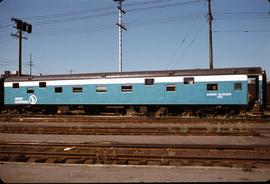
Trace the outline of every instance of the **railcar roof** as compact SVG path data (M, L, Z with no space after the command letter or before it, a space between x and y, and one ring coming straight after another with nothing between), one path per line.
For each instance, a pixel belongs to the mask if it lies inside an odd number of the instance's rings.
M109 78L114 78L143 77L172 76L188 76L211 75L225 75L238 74L257 75L262 74L262 70L261 67L246 67L244 68L227 68L205 69L198 69L176 70L171 70L149 71L142 71L118 72L93 73L72 74L52 75L29 76L10 76L6 78L6 81L27 81L31 80L31 81L54 80L63 80L82 79L86 79Z

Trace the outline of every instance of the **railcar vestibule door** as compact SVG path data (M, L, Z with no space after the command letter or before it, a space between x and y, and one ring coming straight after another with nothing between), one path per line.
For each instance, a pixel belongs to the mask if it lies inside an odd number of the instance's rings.
M248 95L249 105L250 107L254 106L255 102L257 102L259 98L259 80L258 76L248 76Z
M263 110L267 105L267 94L267 79L265 71L258 75L252 75L248 76L248 87L249 103L250 107L256 107L253 105L256 105L259 111L260 110L263 114Z

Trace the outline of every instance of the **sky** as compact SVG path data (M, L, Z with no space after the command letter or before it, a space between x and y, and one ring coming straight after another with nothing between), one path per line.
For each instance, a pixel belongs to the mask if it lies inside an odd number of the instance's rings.
M116 24L118 20L117 3L112 0L2 0L0 4L0 74L7 70L14 71L18 70L18 40L10 34L17 34L15 23L11 21L12 17L18 18L32 25L32 34L24 33L28 40L23 40L23 74L29 74L29 61L31 52L33 65L32 74L58 74L81 73L112 72L118 72L118 28ZM125 0L122 8L127 13L123 15L123 22L128 31L123 30L123 71L137 71L209 68L209 38L207 17L208 9L207 0ZM270 2L266 0L212 0L213 28L213 52L214 68L251 67L262 67L270 77Z

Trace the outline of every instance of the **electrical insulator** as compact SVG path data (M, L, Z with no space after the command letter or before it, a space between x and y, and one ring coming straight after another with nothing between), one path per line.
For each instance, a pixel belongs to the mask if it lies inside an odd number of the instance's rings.
M30 24L28 24L27 29L27 33L30 33L28 34L32 33L32 25Z
M23 28L23 24L24 24L21 20L17 20L16 23L16 28L20 30L24 29Z
M32 25L27 23L28 22L23 22L22 20L14 18L11 18L12 21L15 21L16 24L16 28L21 31L24 31L28 33L32 33Z
M27 26L29 25L25 22L23 22L22 30L25 31L27 31Z

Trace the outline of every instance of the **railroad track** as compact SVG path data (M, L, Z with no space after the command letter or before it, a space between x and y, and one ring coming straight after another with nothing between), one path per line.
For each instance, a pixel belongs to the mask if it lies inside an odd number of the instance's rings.
M1 115L0 133L4 133L1 140L14 140L0 142L0 161L55 163L101 164L120 164L143 165L203 166L216 166L241 167L248 170L252 168L270 168L270 148L269 144L255 144L262 141L266 141L264 137L258 134L257 130L264 131L265 135L270 135L269 121L252 119L248 120L234 119L236 120L216 119L202 119L156 118L138 117L134 118L122 117L55 116L36 116L2 117ZM257 142L248 145L242 144L235 145L231 144L205 144L201 145L194 142L192 136L187 136L183 139L183 135L192 135L204 137L215 135L230 135L227 137L243 136L236 139L241 141L243 137L251 138L256 137ZM105 135L98 138L105 140L111 135L118 135L120 142L114 141L88 142L83 141L80 137L84 135L90 141L97 135ZM169 144L164 137L180 137L183 143L189 138L191 144ZM143 140L137 141L141 136L136 135L145 135L145 140L155 139L154 145L150 142L147 143ZM126 139L124 135L134 135L130 143L121 143ZM74 138L74 136L79 136L78 141L86 143L71 143L70 138ZM26 135L33 138L23 143L20 137L24 137ZM44 137L43 141L30 143L30 140L35 140L39 137ZM59 138L67 136L65 143L61 142ZM46 142L49 140L59 140L59 143ZM222 138L220 142L226 141L228 138ZM51 134L64 134L62 135L49 135ZM43 135L33 135L35 134L45 134ZM155 138L159 136L159 141ZM56 138L47 138L51 136ZM162 141L167 144L161 144ZM13 134L16 138L12 138Z
M66 163L89 164L120 164L143 165L158 165L191 166L214 166L237 167L241 167L246 169L257 168L270 168L270 146L244 146L204 145L198 146L190 145L168 144L129 144L109 142L86 143L82 144L52 143L29 143L25 142L21 143L15 142L0 142L0 161L32 162L51 163Z
M56 123L49 125L31 124L13 123L7 124L0 125L0 133L35 134L62 134L85 135L185 135L183 136L192 135L207 135L234 136L257 136L261 135L251 128L243 126L240 127L238 126L225 127L220 125L214 126L205 125L203 126L192 126L183 124L179 125L153 125L155 124L147 125L132 125L128 124L124 126L122 125L99 124L91 125L66 125L60 126Z
M218 135L223 136L227 135L236 136L260 136L260 134L261 130L270 131L269 121L265 120L241 120L237 119L233 120L221 119L198 119L162 118L132 117L131 118L125 117L112 117L68 116L21 116L17 117L13 116L0 116L1 119L0 124L0 133L48 134L68 134L79 135L77 134L86 135L208 135Z
M256 118L257 117L247 119L239 118L228 118L224 117L214 118L191 118L169 117L139 117L117 116L98 116L76 115L6 115L0 114L0 122L66 122L64 123L71 122L71 123L78 122L96 123L100 122L118 123L134 123L138 124L143 123L164 123L168 122L175 123L214 123L212 124L219 123L243 123L241 122L248 123L264 123L269 122L270 119Z

